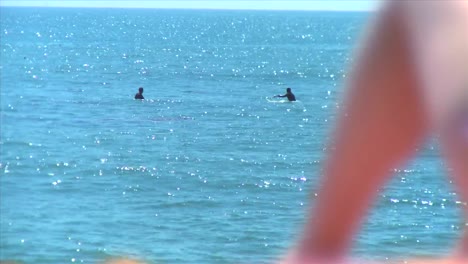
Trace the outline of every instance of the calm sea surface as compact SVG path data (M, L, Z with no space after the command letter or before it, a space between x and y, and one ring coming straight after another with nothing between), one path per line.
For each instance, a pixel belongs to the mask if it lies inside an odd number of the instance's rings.
M52 9L0 8L1 135L0 144L0 260L17 260L26 263L93 263L112 256L129 256L160 263L268 263L278 257L294 242L310 202L309 195L317 192L325 145L336 114L337 103L342 94L342 83L355 44L370 13L352 13L243 11L219 11L95 9ZM458 237L463 224L460 215L460 203L448 182L435 143L429 141L406 167L396 168L393 180L381 193L362 231L356 238L355 254L364 258L381 259L428 254L445 255ZM268 97L283 93L290 86L299 101L295 103L269 102ZM139 86L145 87L145 101L132 100Z

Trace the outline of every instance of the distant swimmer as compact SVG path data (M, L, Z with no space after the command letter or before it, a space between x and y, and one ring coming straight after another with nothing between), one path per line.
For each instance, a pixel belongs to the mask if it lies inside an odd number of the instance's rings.
M291 88L287 88L286 93L285 95L277 95L273 97L288 97L286 98L290 101L296 101L294 94L291 92Z
M144 99L143 94L143 87L140 87L139 90L139 92L135 94L135 99Z

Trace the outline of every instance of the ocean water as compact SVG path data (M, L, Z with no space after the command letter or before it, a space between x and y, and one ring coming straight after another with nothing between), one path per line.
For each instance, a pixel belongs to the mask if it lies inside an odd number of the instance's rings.
M352 51L370 14L366 13L107 9L62 9L0 8L1 90L0 189L0 260L15 260L27 263L94 263L110 257L129 256L155 263L271 263L293 244L317 191L325 148L343 90L342 83L352 57ZM446 255L460 234L463 224L460 213L461 204L449 183L435 142L429 141L411 162L395 170L395 177L380 193L377 201L356 240L354 254L359 257L382 260L420 255ZM284 93L286 87L291 87L299 102L269 102L271 96ZM139 86L145 87L145 101L132 100Z

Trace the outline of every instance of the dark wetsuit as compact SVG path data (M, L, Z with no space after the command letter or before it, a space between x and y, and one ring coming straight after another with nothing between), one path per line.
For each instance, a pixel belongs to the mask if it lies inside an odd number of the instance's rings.
M141 93L137 93L136 95L135 93L135 99L144 99L143 95Z
M279 95L276 97L287 97L289 101L296 101L294 94L291 92L289 92L284 95Z

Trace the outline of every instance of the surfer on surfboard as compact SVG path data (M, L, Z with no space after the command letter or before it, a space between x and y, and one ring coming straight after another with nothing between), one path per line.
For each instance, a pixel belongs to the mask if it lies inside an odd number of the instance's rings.
M291 92L291 88L287 88L286 90L286 94L282 95L277 95L273 96L274 98L279 97L288 97L286 98L290 101L296 101L295 95Z

